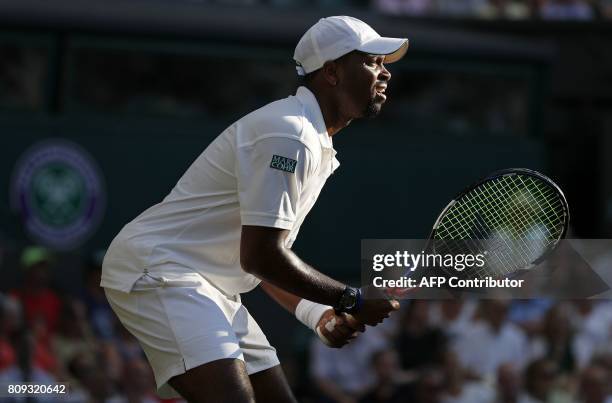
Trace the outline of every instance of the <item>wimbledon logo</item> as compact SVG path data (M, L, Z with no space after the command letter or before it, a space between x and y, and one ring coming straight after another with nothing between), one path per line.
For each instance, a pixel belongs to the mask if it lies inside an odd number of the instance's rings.
M37 241L52 248L63 250L75 248L84 242L97 228L104 209L105 199L103 182L96 164L86 151L74 143L63 140L50 140L35 144L23 154L17 163L13 174L11 194L13 209L21 215L27 233Z

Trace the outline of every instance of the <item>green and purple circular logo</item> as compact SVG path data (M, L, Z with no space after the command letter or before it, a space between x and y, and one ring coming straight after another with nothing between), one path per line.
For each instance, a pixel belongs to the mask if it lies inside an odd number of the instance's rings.
M97 228L103 213L105 202L103 180L97 165L91 156L79 146L65 140L49 140L36 144L27 150L18 161L13 175L11 192L13 208L21 215L26 232L38 242L55 249L64 250L75 248L87 240Z

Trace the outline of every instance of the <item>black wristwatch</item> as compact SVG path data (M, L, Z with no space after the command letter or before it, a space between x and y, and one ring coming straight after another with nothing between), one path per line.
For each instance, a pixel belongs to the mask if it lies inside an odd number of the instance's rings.
M348 313L352 313L356 311L360 307L361 303L361 293L360 289L347 286L346 287L338 302L334 308L337 314L343 312Z

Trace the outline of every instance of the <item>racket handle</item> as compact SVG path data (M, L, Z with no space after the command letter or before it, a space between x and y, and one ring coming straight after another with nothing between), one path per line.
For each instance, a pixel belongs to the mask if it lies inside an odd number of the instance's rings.
M333 346L333 345L322 333L319 325L317 328L316 326L316 331L317 335L322 342L328 346ZM330 321L325 324L325 328L330 332L334 330L336 323L336 319L332 318Z

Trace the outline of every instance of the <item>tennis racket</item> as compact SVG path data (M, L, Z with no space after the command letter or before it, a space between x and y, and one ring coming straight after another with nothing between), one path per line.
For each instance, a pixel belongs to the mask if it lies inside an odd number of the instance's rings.
M469 254L474 255L487 253L486 265L464 273L471 278L498 277L509 276L521 270L527 270L542 262L559 244L566 234L570 218L568 203L560 187L543 174L529 169L513 168L495 172L473 184L461 192L442 210L434 224L424 251L428 253L447 255ZM406 295L411 289L385 289L388 298L397 298ZM450 272L446 270L448 274L457 275Z
M556 248L567 232L570 217L568 204L561 188L549 178L538 172L527 169L514 168L495 172L464 190L445 207L437 219L430 234L428 249L437 254L487 254L486 264L470 273L470 278L482 278L486 276L499 277L507 276L522 270L527 270L542 262Z

